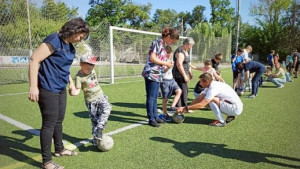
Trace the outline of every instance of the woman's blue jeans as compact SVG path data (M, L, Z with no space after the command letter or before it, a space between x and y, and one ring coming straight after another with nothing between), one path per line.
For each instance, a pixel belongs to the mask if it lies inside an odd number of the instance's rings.
M155 122L157 117L157 100L159 89L160 83L155 81L150 80L146 78L145 79L146 97L147 98L146 101L147 116L149 120L149 122Z

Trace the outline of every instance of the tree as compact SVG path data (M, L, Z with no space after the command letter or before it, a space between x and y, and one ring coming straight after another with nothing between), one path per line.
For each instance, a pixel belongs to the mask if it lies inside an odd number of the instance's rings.
M41 10L43 18L51 19L57 21L65 22L70 19L73 18L78 15L78 8L71 8L73 9L68 8L66 4L62 2L57 2L57 3L53 0L44 0L43 3Z
M288 39L285 38L289 36L286 35L287 29L286 18L285 13L291 5L291 0L260 0L258 4L252 6L251 14L255 17L259 27L253 30L257 31L251 36L256 36L257 41L255 42L257 46L258 53L264 56L268 54L269 50L274 49L281 54L285 54L290 53L289 49L282 43ZM255 39L248 35L249 41ZM265 57L261 57L264 59L265 61ZM293 45L292 43L288 45Z
M165 10L159 9L158 8L154 14L153 19L152 21L156 24L160 26L161 28L167 26L172 27L176 27L181 24L179 23L178 22L178 16L176 11L175 10L167 9Z
M149 2L147 5L143 5L139 6L132 3L128 3L124 8L124 13L127 24L129 21L129 24L133 27L138 28L142 26L149 21L150 17L150 11L152 6Z
M137 28L143 25L148 21L150 17L149 16L151 8L151 4L143 5L136 5L129 0L90 0L89 4L93 7L89 9L86 19L89 24L89 25L93 26L97 25L102 22L106 22L114 26L122 26L126 25L127 27L130 26Z
M206 18L204 16L205 7L201 5L196 5L198 6L195 6L192 12L192 14L189 13L190 17L189 21L188 19L188 24L193 28L198 25L198 24L203 22L207 22Z
M217 23L218 23L223 27L227 27L229 30L230 31L233 25L234 15L234 8L229 7L230 3L230 0L210 0L210 2L212 10L211 14L212 16L210 20L210 23L213 25Z

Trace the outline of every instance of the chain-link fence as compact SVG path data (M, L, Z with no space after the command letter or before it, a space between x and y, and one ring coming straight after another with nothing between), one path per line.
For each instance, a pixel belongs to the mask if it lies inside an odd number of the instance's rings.
M0 60L0 84L19 83L28 82L28 66L32 52L40 45L44 38L50 34L59 30L63 24L71 18L78 16L78 10L76 7L79 1L74 0L73 7L68 7L64 1L42 0L2 0L0 4ZM114 31L114 42L113 46L114 54L114 65L115 77L140 76L147 57L150 44L157 36L139 34L121 31ZM100 58L99 66L95 67L101 81L109 81L111 73L110 66L110 50L109 27L109 23L102 23L97 26L91 27L90 38L86 41L92 48L94 54ZM229 61L231 47L231 37L221 38L204 38L200 33L196 36L193 34L196 43L192 51L193 60L201 62L212 57L217 53L222 53L225 57L225 61ZM71 68L71 73L74 77L79 68L80 47L76 45L76 52L78 52ZM181 39L176 45L172 46L173 50L183 43Z

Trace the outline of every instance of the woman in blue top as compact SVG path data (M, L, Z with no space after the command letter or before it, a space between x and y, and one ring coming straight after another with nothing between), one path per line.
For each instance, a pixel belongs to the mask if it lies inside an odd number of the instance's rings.
M144 67L142 74L145 80L146 96L147 97L146 104L147 112L147 116L149 120L149 125L154 127L158 127L161 126L157 123L164 123L164 121L163 120L158 118L157 115L157 100L158 92L160 84L162 81L163 77L164 67L162 66L166 66L169 68L173 66L173 62L171 61L167 62L163 61L166 60L167 53L165 49L165 44L170 45L174 44L179 38L179 35L177 31L168 27L167 27L162 30L162 37L155 39L152 43L149 50L147 61Z
M77 152L65 149L64 148L62 140L62 123L64 118L66 107L66 87L68 83L72 81L69 70L75 55L75 49L73 44L82 41L89 33L89 28L86 22L81 18L74 18L64 24L59 32L52 34L45 38L43 42L36 50L30 58L29 71L30 90L27 98L33 102L38 102L42 117L42 125L40 135L40 140L42 156L43 160L42 167L46 169L53 168L63 169L64 167L58 165L51 160L51 143L53 137L55 148L55 156L71 155L69 156L77 155ZM70 84L68 91L75 90L75 86Z

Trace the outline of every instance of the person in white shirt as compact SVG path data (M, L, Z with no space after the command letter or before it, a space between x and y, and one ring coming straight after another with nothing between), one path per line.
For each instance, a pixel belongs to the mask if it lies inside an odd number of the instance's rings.
M170 67L165 66L164 69L164 71L163 82L159 84L161 89L163 101L162 102L163 114L159 115L158 117L166 122L170 122L171 121L171 117L168 115L167 110L167 103L169 98L175 93L175 96L172 102L170 109L168 110L171 114L176 112L176 108L175 107L181 95L182 91L173 77L172 72L172 67L168 68ZM172 49L170 46L166 46L165 48L167 53L167 56L165 61L168 62L170 61L173 62L172 57Z
M244 63L246 63L252 60L249 56L249 53L253 52L252 51L252 46L248 45L244 50L243 48L243 53L241 55L243 62ZM245 86L248 86L249 91L252 91L252 86L251 88L252 84L252 77L255 75L251 74L250 73L247 84L246 83L244 87L243 88L243 89L245 92L247 87Z
M177 112L181 113L186 112L189 110L194 110L203 108L207 105L209 105L211 109L214 113L217 119L213 122L208 125L212 126L223 127L228 123L235 119L239 115L243 112L243 104L241 100L234 90L227 84L222 82L214 81L212 75L208 73L203 73L205 74L200 75L200 84L205 88L203 92L194 100L192 102L189 106L181 107L177 108ZM222 113L228 116L225 122Z
M249 44L248 47L247 45L245 49L243 49L243 53L241 55L243 59L243 62L246 63L252 60L251 59L250 57L249 59L249 53L253 52L252 51L252 48Z

